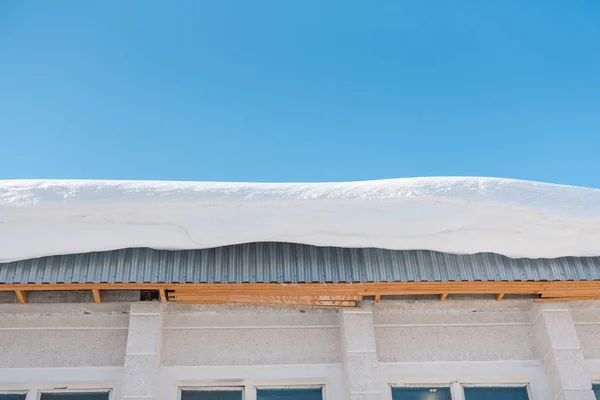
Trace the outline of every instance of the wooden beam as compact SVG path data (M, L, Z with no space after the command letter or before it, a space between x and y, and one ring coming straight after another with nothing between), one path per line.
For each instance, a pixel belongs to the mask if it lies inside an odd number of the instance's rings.
M559 301L555 299L593 299L600 298L600 280L598 281L506 282L501 281L445 282L380 282L358 283L172 283L116 283L0 284L0 291L12 291L20 293L19 302L26 302L26 291L94 291L94 301L101 300L100 291L109 290L152 290L159 291L162 302L173 300L180 302L208 302L247 301L247 297L262 304L269 299L278 301L284 298L291 303L293 299L300 303L325 304L329 305L338 303L346 305L361 300L365 296L371 296L380 302L381 296L440 295L440 300L444 300L451 294L467 295L494 294L499 301L507 294L523 294L540 296L548 301Z
M100 304L102 300L101 301L101 296L100 289L92 289L92 291L95 303Z
M262 298L258 296L253 297L251 296L244 297L236 296L225 298L202 298L198 299L192 298L176 299L176 302L180 304L243 304L252 305L289 306L329 306L338 307L355 306L356 302L349 300L331 300L309 299L288 298L284 297L280 298Z
M24 291L20 290L15 290L15 293L18 300L20 304L26 304L27 302L27 295Z
M392 294L390 295L435 294L445 293L452 294L495 294L499 293L522 294L541 294L547 292L578 292L600 293L600 280L598 281L564 281L542 282L505 282L501 281L449 282L380 282L358 283L216 283L212 284L204 283L105 283L41 284L0 284L0 291L24 290L28 291L47 290L53 291L62 290L90 290L94 289L105 290L172 290L183 288L192 290L199 289L206 291L234 290L239 291L247 290L251 292L267 290L272 291L297 291L306 292L310 291L323 293L344 292L352 291L371 296Z
M381 298L381 295L377 294L376 296L375 294L375 302L380 302Z
M596 290L586 290L585 288L580 290L572 290L574 289L555 291L557 290L546 291L542 293L542 297L578 297L582 296L591 297L596 297L600 296L600 291Z
M568 301L589 300L600 300L600 295L595 295L597 296L582 296L560 297L551 297L539 298L533 300L536 302L557 302Z
M262 292L249 293L246 291L241 294L234 291L210 294L200 290L192 291L180 289L175 291L170 295L170 299L174 299L178 303L213 304L256 304L279 305L294 305L319 306L324 305L337 306L346 306L355 305L355 301L363 299L361 295L338 295L318 294L314 295L308 294L269 294Z

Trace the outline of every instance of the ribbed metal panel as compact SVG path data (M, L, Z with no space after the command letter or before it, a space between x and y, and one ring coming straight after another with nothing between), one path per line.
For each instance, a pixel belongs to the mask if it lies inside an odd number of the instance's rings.
M544 281L567 280L600 280L600 257L569 257L554 259L513 259L495 254L457 255L428 251L397 251L368 248L364 249L350 248L319 247L286 243L251 243L210 249L181 251L169 251L141 248L81 254L54 256L0 264L0 283L160 283L189 282L193 283L260 282L328 282L443 281Z

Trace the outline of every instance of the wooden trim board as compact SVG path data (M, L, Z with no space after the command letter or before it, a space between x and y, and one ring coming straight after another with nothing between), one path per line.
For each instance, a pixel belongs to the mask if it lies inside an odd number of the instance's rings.
M600 299L600 281L503 282L493 281L477 281L473 282L381 282L359 283L173 283L84 283L34 284L0 284L0 291L14 291L20 303L27 302L27 291L92 291L95 302L101 302L100 291L113 290L158 290L162 302L172 301L189 304L259 304L345 307L354 305L366 296L378 299L387 296L420 295L437 295L443 301L450 295L478 295L487 294L494 295L499 302L506 295L516 294L541 296L534 301L559 301Z

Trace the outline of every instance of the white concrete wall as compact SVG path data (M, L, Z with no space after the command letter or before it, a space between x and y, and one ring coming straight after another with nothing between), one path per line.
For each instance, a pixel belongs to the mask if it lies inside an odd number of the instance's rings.
M597 300L593 301L574 301L569 303L570 310L577 334L582 353L585 359L583 363L591 378L594 383L600 383L600 301Z
M101 305L91 304L31 304L27 305L11 304L0 305L0 347L2 351L0 358L0 368L86 367L107 366L123 366L127 336L129 303L106 303Z
M339 319L337 310L301 310L293 308L270 308L192 305L188 306L170 304L165 307L162 350L162 365L169 366L283 365L296 364L316 364L339 363L341 356L339 333Z
M373 322L375 327L379 361L385 362L467 361L534 360L539 359L535 344L535 338L529 314L531 300L522 301L506 300L500 302L485 300L462 300L454 301L450 299L444 302L437 301L386 302L376 303L373 309Z
M390 384L451 384L456 400L462 400L461 384L529 385L532 400L567 398L569 373L577 375L578 390L585 391L586 383L600 379L600 302L579 302L559 307L561 322L555 321L550 309L540 318L531 300L470 300L451 298L446 301L384 301L352 310L253 307L133 303L73 304L0 304L0 390L43 390L59 387L112 389L112 399L177 399L178 386L243 386L250 395L255 386L324 385L327 400L390 400ZM579 351L586 360L569 359L567 364L549 364L547 347L552 350L552 360L567 351ZM560 338L552 339L554 324L563 332L571 324L569 348L561 347ZM558 370L562 386L549 382L548 375Z
M600 359L600 301L576 301L569 304L573 320L585 359Z

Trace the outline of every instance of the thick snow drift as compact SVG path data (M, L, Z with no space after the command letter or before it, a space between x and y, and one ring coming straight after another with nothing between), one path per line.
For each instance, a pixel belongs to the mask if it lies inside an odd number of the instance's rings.
M49 255L87 252L132 247L148 247L160 249L194 249L257 241L283 241L325 246L358 247L377 247L391 249L424 249L455 253L493 252L512 257L551 258L562 256L600 256L600 190L512 180L485 178L415 178L405 179L344 183L288 184L105 181L0 181L0 262Z

